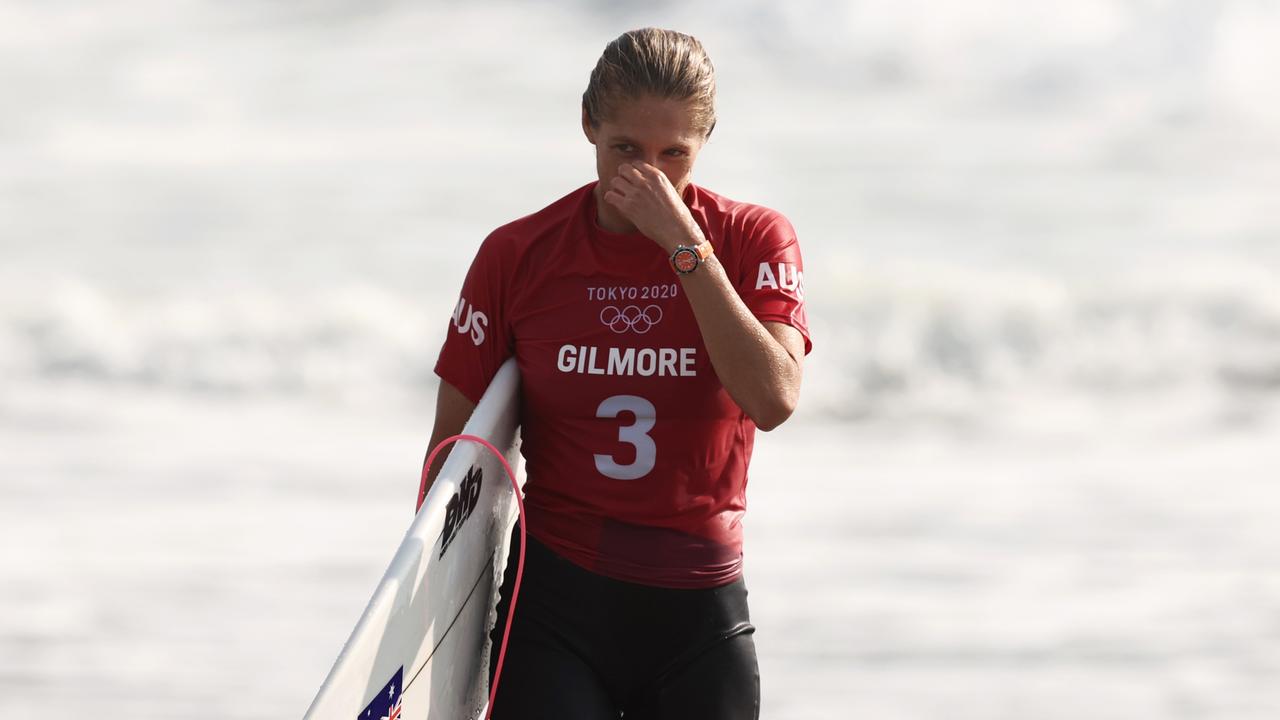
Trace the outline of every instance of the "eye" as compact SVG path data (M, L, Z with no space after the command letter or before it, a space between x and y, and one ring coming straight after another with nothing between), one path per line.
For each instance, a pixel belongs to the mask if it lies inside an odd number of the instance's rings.
M677 148L672 148L665 151L665 154L672 157L684 157L688 155L687 151Z
M636 149L634 145L627 143L621 143L613 146L615 149L624 154L629 154L634 153Z

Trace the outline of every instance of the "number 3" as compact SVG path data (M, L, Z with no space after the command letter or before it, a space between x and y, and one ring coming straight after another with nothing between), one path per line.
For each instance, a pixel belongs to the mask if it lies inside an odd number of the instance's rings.
M627 411L636 415L634 424L619 427L618 440L635 446L635 461L626 465L618 464L611 455L594 454L596 468L602 475L619 480L633 480L643 477L654 469L656 461L656 444L647 433L655 426L656 410L652 403L641 397L630 395L618 395L607 398L599 405L596 418L615 418L622 412Z

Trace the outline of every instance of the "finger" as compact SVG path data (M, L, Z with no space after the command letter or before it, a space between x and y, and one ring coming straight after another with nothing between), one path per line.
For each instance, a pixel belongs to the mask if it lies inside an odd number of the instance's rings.
M655 166L641 162L633 163L632 166L638 174L635 183L660 190L665 185L671 185L664 172Z
M655 167L653 167L653 181L672 189L674 186L669 177L661 170Z
M635 181L643 181L645 176L639 167L632 163L625 163L619 166L618 173L618 177L626 178Z
M655 166L644 161L639 161L632 164L632 165L642 177L652 178L664 174Z
M607 202L614 206L621 207L621 205L625 199L625 196L615 190L612 189L605 192L603 199Z
M616 176L610 180L609 187L624 195L636 189L636 185L632 183L629 179L620 176Z

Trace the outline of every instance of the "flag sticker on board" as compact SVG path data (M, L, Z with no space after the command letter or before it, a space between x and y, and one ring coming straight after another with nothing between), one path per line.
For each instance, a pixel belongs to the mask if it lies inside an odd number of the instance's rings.
M401 704L403 693L402 681L403 667L401 667L382 690L379 694L375 696L363 712L358 716L357 720L398 720L401 716Z

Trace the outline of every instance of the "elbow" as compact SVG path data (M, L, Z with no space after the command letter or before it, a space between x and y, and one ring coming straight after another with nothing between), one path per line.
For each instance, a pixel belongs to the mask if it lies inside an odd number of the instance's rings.
M789 394L786 396L778 398L773 402L769 403L768 407L762 409L751 415L752 420L758 429L765 432L771 431L782 425L793 413L797 404L797 398Z
M766 432L774 430L791 417L798 405L800 390L798 367L792 366L797 371L793 374L779 373L771 381L757 389L758 394L751 398L751 404L741 406L759 430Z

